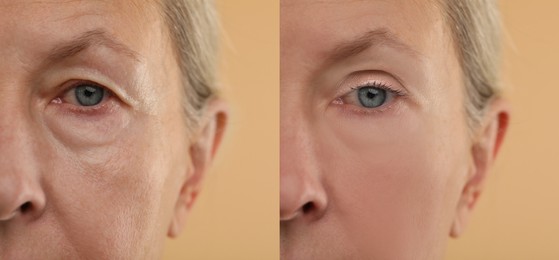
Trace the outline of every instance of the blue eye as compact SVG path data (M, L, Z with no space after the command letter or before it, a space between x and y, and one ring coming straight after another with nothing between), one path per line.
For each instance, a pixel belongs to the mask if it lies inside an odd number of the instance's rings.
M90 84L83 84L78 86L74 88L75 97L79 104L83 106L93 106L99 104L103 99L105 95L105 89L101 87Z
M358 99L361 105L367 108L375 108L381 106L386 103L387 99L387 90L381 88L375 87L362 87L357 90Z

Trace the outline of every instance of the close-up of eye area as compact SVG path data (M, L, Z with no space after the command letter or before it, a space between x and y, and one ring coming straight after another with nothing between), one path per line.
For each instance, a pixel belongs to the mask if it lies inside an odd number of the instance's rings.
M65 89L61 96L58 97L52 102L57 103L67 103L76 106L85 108L98 106L107 101L112 95L110 91L106 88L100 85L90 81L77 80L69 83L69 87L65 88Z
M396 99L405 95L403 92L392 88L386 84L374 81L376 82L367 83L361 86L351 87L351 91L338 98L333 101L333 104L338 105L344 105L353 106L353 109L370 110L378 110L375 112L381 112L386 109L388 109L391 104Z

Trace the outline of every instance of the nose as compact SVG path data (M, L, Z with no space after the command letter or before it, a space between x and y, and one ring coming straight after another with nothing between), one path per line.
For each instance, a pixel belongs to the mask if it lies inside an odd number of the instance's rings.
M316 220L322 217L326 211L328 203L327 193L321 178L321 170L319 164L311 138L307 138L312 131L303 130L294 120L282 120L280 132L280 221L287 221L299 218L309 220Z
M37 216L43 211L45 204L45 195L41 187L37 167L37 162L33 151L36 144L32 139L30 128L25 126L21 117L15 117L16 113L12 109L11 113L0 113L0 223L8 221L19 217L23 218ZM4 112L9 111L4 108Z
M35 182L27 178L13 174L3 174L0 178L0 222L7 221L20 216L24 217L29 216L36 216L41 212L44 207L45 201L44 196L38 187L36 187Z
M320 183L315 180L311 177L304 174L293 173L282 173L280 177L280 221L286 221L298 218L303 218L316 219L321 217L325 212L327 205L327 200L326 193Z

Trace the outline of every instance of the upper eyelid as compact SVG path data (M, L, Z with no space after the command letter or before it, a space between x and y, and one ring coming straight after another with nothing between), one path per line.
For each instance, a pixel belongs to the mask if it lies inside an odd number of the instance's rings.
M347 96L353 92L366 87L371 87L376 88L383 89L392 93L396 95L397 96L406 96L407 93L397 88L395 88L387 84L381 82L373 81L369 82L371 83L367 83L362 85L350 87L351 90L346 92L343 96Z
M62 90L67 88L70 81L89 81L104 87L109 90L126 106L136 109L140 107L144 102L136 96L134 82L126 82L113 78L114 76L96 68L88 65L78 64L79 65L61 68L52 68L52 71L45 72L44 76L40 79L41 91L44 95L60 95Z
M91 85L102 88L113 96L115 96L112 90L104 85L95 82L90 80L82 80L76 79L74 80L70 80L62 84L63 85L67 84L68 82L68 86L64 86L62 89L61 94L64 95L76 88L82 85L90 84ZM73 81L75 82L70 82Z
M376 81L372 81L371 83L368 83L361 85L350 87L350 89L355 90L357 90L366 87L370 87L383 89L387 90L392 91L393 88L383 83L380 83Z
M116 97L119 101L128 106L134 106L138 101L134 100L110 80L106 79L97 77L95 80L82 78L72 78L67 80L60 84L61 89L58 95L65 95L67 92L76 87L81 83L85 83L86 82L101 87L110 93L112 97Z
M400 95L408 95L409 91L408 90L403 83L400 77L384 70L379 70L371 69L369 70L363 70L355 71L349 74L340 80L336 85L338 86L336 96L340 97L352 91L352 88L357 88L366 86L383 87L396 93Z

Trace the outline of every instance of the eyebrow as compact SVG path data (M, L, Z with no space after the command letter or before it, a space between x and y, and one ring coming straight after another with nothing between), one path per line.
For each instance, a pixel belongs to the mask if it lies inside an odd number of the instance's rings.
M386 29L385 28L368 31L352 40L338 44L328 55L327 60L332 63L342 60L344 60L357 55L372 47L384 45L409 54L412 56L420 56L418 52L410 46L404 43L392 33Z
M52 64L76 55L85 50L93 46L105 46L125 55L128 56L136 61L139 61L139 54L128 47L109 36L104 30L100 29L88 31L71 40L51 49L46 60L48 64Z

